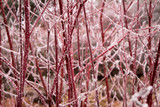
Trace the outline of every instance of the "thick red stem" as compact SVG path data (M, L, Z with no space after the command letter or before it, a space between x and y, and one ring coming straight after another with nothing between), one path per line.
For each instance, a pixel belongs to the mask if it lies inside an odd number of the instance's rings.
M149 55L148 60L149 58L149 64L150 70L149 74L150 72L150 84L151 84L155 81L152 81L152 78L154 78L153 75L154 71L153 73L151 69L152 69L152 60L150 55L151 47L151 34L152 20L152 0L149 0L149 6L148 15L149 25L148 34L149 32L148 43ZM150 107L152 106L152 93L150 93L147 99L147 102L149 106ZM154 66L155 68L155 65Z
M25 11L24 9L25 13L25 48L23 60L22 73L22 77L20 78L22 78L20 82L20 92L18 96L19 98L19 102L17 102L17 107L22 107L22 96L24 88L25 78L26 73L27 69L28 56L30 41L29 43L30 33L30 23L29 14L30 16L29 9L29 2L30 1L26 0L24 2L24 7Z
M154 83L156 76L156 72L158 65L160 54L160 41L159 39L159 44L156 58L154 65L153 71L152 72L154 73L151 73L150 85L153 86L154 84ZM152 107L152 90L148 96L147 101L147 102L149 106L150 107Z
M2 82L2 75L0 75L0 106L2 106L2 86L1 88ZM0 47L1 45L2 38L1 37L2 37L1 32L1 25L0 27ZM0 70L1 72L2 69L2 62L0 58ZM1 57L2 52L1 51L1 47L0 49L0 57Z

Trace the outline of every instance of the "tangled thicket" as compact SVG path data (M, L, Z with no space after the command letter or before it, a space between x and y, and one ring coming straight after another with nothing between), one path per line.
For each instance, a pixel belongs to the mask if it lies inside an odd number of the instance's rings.
M159 87L160 83L159 74L160 70L159 66L160 44L159 28L160 4L160 0L23 0L0 0L0 85L0 105L9 107L10 106L20 107L24 106L28 107L33 106L47 106L52 107L53 105L57 107L66 106L82 107L95 106L108 106L112 107L121 106L125 107L130 106L151 107L152 106L159 107ZM12 102L9 104L5 103L8 101Z

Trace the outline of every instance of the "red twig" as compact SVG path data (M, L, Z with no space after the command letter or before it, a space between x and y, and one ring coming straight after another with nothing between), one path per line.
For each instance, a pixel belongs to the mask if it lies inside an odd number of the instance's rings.
M40 79L42 82L43 87L47 96L48 96L47 88L42 75L42 72L39 67L38 63L38 59L36 57L35 63L36 61L36 65L40 78Z
M40 19L45 11L51 0L48 0L47 3L42 11L35 22L35 23L32 28L30 32L30 35L28 36L30 36L36 27L36 26L38 23Z
M64 61L64 56L62 56L61 61L60 59L59 65L57 69L57 71L59 71L61 67L63 64L62 64ZM53 81L51 92L51 97L53 95L54 87L54 83Z
M16 20L17 22L18 20L18 19L14 12L12 10L9 6L5 0L4 1L4 2L6 5L8 9L11 14Z

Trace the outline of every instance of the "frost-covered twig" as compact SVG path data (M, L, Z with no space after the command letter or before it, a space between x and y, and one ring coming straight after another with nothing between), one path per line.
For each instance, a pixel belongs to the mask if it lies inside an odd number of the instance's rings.
M148 86L148 87L142 90L141 91L134 94L131 99L131 106L134 102L137 106L144 107L148 107L148 104L144 103L141 103L138 98L142 97L140 98L146 98L148 94L149 94L152 89L152 86Z

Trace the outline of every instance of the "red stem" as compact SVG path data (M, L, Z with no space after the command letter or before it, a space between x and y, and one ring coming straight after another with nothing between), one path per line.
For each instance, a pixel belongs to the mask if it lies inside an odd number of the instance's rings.
M49 43L50 35L50 31L48 30L47 43L47 75L48 79L47 77L48 81L48 95L47 93L48 101L48 106L51 107L52 107L52 102L49 94L50 92L50 86L49 88L50 80L49 82L50 78L50 63L49 50Z
M68 39L67 37L64 39L68 40L66 42L67 51L65 52L68 54L67 59L68 60L66 60L68 64L67 63L68 69L68 78L70 78L70 84L69 82L70 90L69 88L70 92L70 98L73 99L73 87L72 80L71 69L72 71L71 67L72 65L70 63L70 42L69 44L70 38L69 40L70 34L70 23L71 25L70 20L70 14L69 9L70 9L69 5L69 1L67 0L67 5L68 11L67 9L68 23ZM70 99L69 101L71 101Z
M104 55L103 60L103 65L104 71L104 75L106 78L106 85L107 89L106 87L107 96L108 106L110 107L110 100L109 89L108 76L106 74L106 69L107 71L105 61L106 57ZM102 43L104 47L104 34L105 36L103 29L103 20L102 22L104 8L105 4L105 0L104 0L102 4L102 8L100 14L100 25L101 31ZM106 28L108 29L111 24Z
M45 105L45 103L44 98L46 101L46 98L41 94L39 90L26 80L25 81L26 83L36 91L39 95L41 99L44 104ZM18 71L12 66L14 65L12 65L4 58L0 57L1 60L8 65L11 69L16 71L18 75ZM18 91L18 88L15 89ZM18 92L17 91L17 93L18 93ZM19 96L18 95L18 97L19 97ZM17 104L17 106L18 106L18 105ZM46 107L47 106L45 106L45 107Z
M62 18L61 23L63 32L64 44L64 48L67 48L67 45L66 41L67 37L66 36L66 32L64 26L64 21L63 23L64 19L64 16L62 14L63 14L63 7L62 0L59 0L60 16L61 15L63 16L60 18ZM70 76L71 78L69 71L69 67L68 69L69 65L67 64L69 64L67 55L65 55L66 65L66 67L68 75L68 83L69 87L68 92L68 101L72 100L71 99L71 86L72 88L71 84L71 80ZM66 50L64 53L66 54ZM68 106L70 107L70 105ZM67 49L67 50L68 50L69 49Z
M80 45L79 32L79 27L78 18L77 20L77 39L78 51L78 56L79 66L81 69L81 63L80 50Z
M148 14L149 26L148 33L149 31L148 44L149 53L150 54L151 48L151 34L152 20L152 0L149 0L149 7ZM147 99L147 102L149 106L150 107L152 106L152 93L150 93ZM148 60L149 58L149 66L151 70L152 68L151 69L152 66L152 60L150 55L149 55ZM154 71L153 73L150 69L150 84L153 82L155 81L152 81L153 75ZM155 65L154 66L155 68ZM155 69L154 68L154 70L155 70ZM150 97L150 98L149 99L149 97Z
M86 92L90 91L89 90L89 81L90 77L91 65L89 65L86 71L86 78L87 76L86 80L87 78L86 83ZM87 107L88 98L88 94L84 95L86 96L86 99L84 101L84 107ZM88 47L87 45L86 47ZM86 54L87 54L87 53L86 52ZM90 60L90 62L91 62L91 61Z
M1 88L2 84L2 75L0 75L0 106L2 106L2 86ZM2 38L1 31L1 25L0 28L0 46L3 45L1 43L2 39L1 36ZM0 71L2 70L2 62L0 58ZM0 57L1 57L2 52L0 47Z
M148 37L148 49L149 49L149 52L151 51L151 27L152 27L152 0L150 0L150 2L149 2L149 12L148 11L149 29L148 29L148 32L149 32L149 37ZM152 59L151 59L151 56L149 55L148 59L149 58L149 65L151 69L151 66L152 66L152 61L151 61ZM150 80L151 80L151 77L150 77ZM149 53L150 54L150 53ZM151 75L150 75L151 76Z
M101 57L103 57L104 54L105 56L105 54L116 46L118 46L116 45L122 42L126 36L126 35L118 41L117 44L116 44L115 44L103 52L95 58L94 57L94 61L95 61ZM86 64L85 68L84 67L75 77L75 79L79 77L83 70L84 72L84 69L85 69L91 64L89 63L87 64Z
M93 72L94 79L96 79L95 71L94 67L94 63L93 58L91 46L89 35L89 31L88 26L87 22L88 24L87 19L86 13L85 6L83 3L83 7L85 20L86 29L87 37L89 48L90 55L92 68ZM95 99L97 104L97 107L99 107L100 106L99 101L99 96L98 98L99 94L98 96L98 90L97 89L95 95L96 95ZM97 82L95 82L95 88L97 88Z
M151 73L150 85L153 86L154 84L154 83L156 76L156 72L158 65L160 54L160 41L159 39L159 44L157 54L156 59L154 64L153 73ZM147 104L148 102L149 107L152 107L152 90L148 96L147 100Z
M105 4L105 0L104 0L102 4L102 6L100 14L100 24L101 32L102 42L104 45L104 35L103 26L103 22L102 17L103 19L103 13Z
M80 54L81 56L80 51L80 42L79 35L80 37L79 32L79 26L78 17L77 20L77 41L78 55L78 60L79 64L79 68L80 70L82 66L81 65L81 57ZM80 105L83 106L83 103L82 100ZM83 92L81 88L81 91L80 89L81 93ZM81 75L79 79L81 80ZM82 82L79 83L82 85ZM78 5L77 8L78 10Z
M0 5L3 17L3 21L5 25L5 29L6 29L8 40L10 48L11 49L9 50L13 50L13 46L11 45L13 45L11 39L9 32L9 30L7 24L7 20L5 16L4 8L2 4L2 0L0 0ZM15 67L14 54L12 51L11 52L12 63L13 67ZM13 71L16 76L18 74L14 71Z
M23 64L22 68L23 66L22 72L23 74L22 81L20 81L20 93L18 97L19 97L19 101L17 105L17 107L22 107L22 96L24 88L25 78L26 73L27 69L28 55L30 43L29 41L30 35L30 31L29 33L30 29L30 23L29 14L30 16L29 9L29 2L30 1L26 0L24 2L24 7L25 11L24 9L25 13L25 48L23 60Z
M20 39L20 81L19 79L20 83L22 83L23 77L23 73L21 72L23 72L22 68L23 64L23 52L22 47L23 49L22 42L22 33L21 35L22 31L22 28L21 24L22 20L21 16L22 4L22 0L20 0L19 3L19 25ZM20 102L22 94L20 90L20 85L19 87L17 100L17 104Z
M35 63L36 61L36 65L40 78L40 79L42 82L43 87L47 96L48 96L47 88L42 75L42 72L39 67L38 63L38 59L36 57Z
M64 57L62 55L62 59L60 61L59 65L57 69L57 71L59 71L61 67L63 64L62 64L64 61ZM51 92L51 97L53 95L54 87L54 83L53 81Z
M64 77L63 74L64 76L63 71L64 73L63 67L61 69L61 73L60 86L59 91L60 89L59 94L59 104L61 101L62 92L63 84L63 79L62 78ZM63 66L63 65L65 64L61 65Z
M65 55L66 64L68 75L68 84L70 88L69 87L68 94L68 100L70 101L72 94L72 88L74 88L75 97L76 99L76 92L74 83L73 81L73 85L71 81L73 80L74 82L74 76L73 71L71 65L72 64L70 60L68 59L71 58L69 53L68 55L70 56ZM64 41L64 45L66 49L66 50L65 54L67 52L68 54L69 50L68 49L69 47L66 40L67 39L66 36L67 38L65 31L66 33L64 26L64 21L63 23L64 18L63 13L63 7L62 0L59 0L60 14L62 16L62 20L61 21L63 33ZM82 6L86 1L86 0L80 5L80 6L78 10L77 15L74 21L73 22L73 26L68 36L71 37L72 34L76 24L76 21L80 13ZM77 103L77 98L76 101Z
M71 80L72 88L71 89L73 93L74 91L74 96L71 94L71 98L73 99L73 96L75 100L74 102L74 106L77 107L78 107L77 96L76 88L74 78L74 73L73 66L72 61L73 63L72 59L73 61L73 57L70 56L74 56L72 54L74 53L71 52L72 46L72 42L71 44L72 39L72 35L70 33L70 28L71 28L70 24L72 24L72 18L70 16L72 15L72 11L70 11L70 6L73 6L69 4L72 4L72 2L67 1L68 13L67 11L68 15L68 49L67 53L68 51L69 63L70 72L71 74L70 73L71 78L70 76Z
M59 81L58 76L59 72L58 67L58 42L57 37L56 26L55 24L54 29L55 43L55 47L56 61L56 74L57 72L56 77L56 107L60 107L59 106L60 99L59 99L61 95L59 97L59 92L58 83L58 79ZM56 1L54 0L54 12L56 16ZM61 90L62 90L62 89L61 88Z
M135 47L134 59L133 64L133 73L136 74L136 64L137 50L137 38L136 36ZM132 94L134 95L135 87L134 88L135 79L134 77L133 81L132 92L133 90ZM137 15L137 30L139 27L139 15ZM137 13L139 10L139 0L137 0ZM135 32L138 33L138 30ZM134 107L135 107L134 103L133 106Z
M72 27L70 33L71 36L72 34L76 24L77 19L81 11L82 7L85 3L87 0L86 0L81 3L80 4L79 9L78 9L76 17L74 21L73 22Z
M151 33L152 21L151 23L152 17L152 0L150 0L149 5L149 13L148 13L149 27L148 32L149 32L148 45L149 51L151 48ZM150 62L149 62L151 65L151 58L150 60L149 58Z
M123 6L124 17L124 21L126 29L128 29L128 25L127 16L126 18L127 13L125 5L125 0L122 0ZM132 56L132 54L131 43L130 38L128 33L128 42L129 46L130 56Z
M150 2L149 2L149 11L148 11L149 29L148 29L148 32L149 32L149 37L148 37L148 49L149 49L149 56L148 56L148 59L149 59L149 67L150 67L150 69L151 69L152 66L152 60L150 55L150 51L151 51L151 27L152 27L152 21L151 20L152 20L152 0L150 0ZM152 98L148 100L147 101L149 105L152 105ZM149 72L151 74L150 76L150 81L151 81L151 78L153 78L151 77L152 76L152 72ZM151 71L151 70L150 70Z

